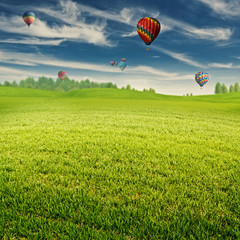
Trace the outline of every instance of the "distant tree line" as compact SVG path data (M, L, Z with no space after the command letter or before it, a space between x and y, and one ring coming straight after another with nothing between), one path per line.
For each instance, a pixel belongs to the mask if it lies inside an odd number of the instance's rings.
M155 89L151 88L149 88L149 90L144 88L143 91L144 92L156 93Z
M186 96L193 96L193 94L191 93L187 93ZM184 94L183 96L185 96Z
M228 93L235 92L240 92L240 87L238 82L237 81L234 85L230 85L229 89L227 88L225 84L220 84L218 81L215 87L215 94L227 93L230 92Z
M144 88L143 91L144 92L156 93L155 89L151 88L147 89ZM125 87L122 87L121 89L134 90L136 89L132 88L131 87L129 84Z
M80 81L72 80L68 79L70 78L65 78L64 81L57 79L55 82L52 78L48 78L43 76L44 77L39 77L38 80L33 79L35 78L29 77L24 80L22 80L18 83L14 80L11 84L9 81L5 81L2 86L8 86L26 88L30 88L48 90L63 92L80 89L87 88L117 88L117 85L110 82L106 83L100 83L92 82L88 79Z
M24 80L22 80L18 83L15 81L12 82L6 81L1 85L5 86L14 87L28 88L39 89L56 91L61 92L65 92L73 90L81 89L86 88L118 88L117 85L112 83L113 82L101 83L92 82L88 79L79 81L74 80L70 80L67 76L63 81L58 78L55 82L52 78L48 78L44 76L38 78L38 80L33 79L35 78L29 77ZM144 92L156 93L155 89L151 88L147 89L143 89L143 93ZM133 88L128 84L126 87L122 87L121 89L132 90L136 90Z

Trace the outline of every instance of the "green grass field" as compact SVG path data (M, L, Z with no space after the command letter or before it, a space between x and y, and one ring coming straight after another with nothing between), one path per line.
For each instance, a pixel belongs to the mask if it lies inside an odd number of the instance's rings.
M240 239L240 93L206 96L183 97L179 96L167 96L142 92L113 89L86 89L65 93L61 93L29 89L0 87L0 239L218 239Z

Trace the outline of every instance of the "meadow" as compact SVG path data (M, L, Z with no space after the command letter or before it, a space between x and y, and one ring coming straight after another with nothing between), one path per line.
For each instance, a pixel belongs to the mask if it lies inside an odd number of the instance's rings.
M113 89L85 89L64 93L8 87L0 87L0 239L176 239L240 239L240 93L188 97L163 95L136 91Z

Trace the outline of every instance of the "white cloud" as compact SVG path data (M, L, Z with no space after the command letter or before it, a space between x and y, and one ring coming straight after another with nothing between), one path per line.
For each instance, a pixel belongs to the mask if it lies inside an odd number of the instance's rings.
M122 34L122 37L132 37L138 35L137 31L135 29L134 31L127 33Z
M239 69L240 67L240 65L235 65L232 63L212 63L208 65L210 66L209 67L215 68L219 68L232 69Z
M204 28L198 28L191 25L187 23L177 20L170 18L166 16L162 16L162 20L166 25L182 34L195 39L204 39L217 42L218 41L226 41L230 39L233 33L233 30L229 28L223 28L219 27L213 28L208 27Z
M233 64L231 63L224 63L226 64L222 63L213 63L209 65L214 68L226 68L230 69L233 68Z
M202 0L197 0L203 3L213 10L216 14L218 14L222 16L240 16L240 4L239 0Z
M153 46L152 49L163 53L175 59L188 65L203 69L216 68L235 69L240 69L240 65L234 65L234 63L219 63L213 62L215 63L210 63L202 64L195 60L190 56L184 53L178 53L164 49L159 47ZM154 55L153 57L155 57ZM236 58L238 58L237 56ZM239 58L240 60L240 57Z
M19 82L22 79L24 79L28 77L32 77L37 78L43 75L42 72L38 72L26 70L20 70L15 68L9 67L4 67L0 66L0 71L1 73L0 78L0 82L9 81L11 82L15 80L15 81ZM47 76L56 79L56 75L49 75Z
M139 73L149 75L154 75L160 77L161 80L166 80L164 81L173 80L189 80L193 79L193 76L189 74L187 75L182 75L178 73L170 72L163 71L152 67L146 66L136 66L138 67L133 67L128 69L128 72Z
M60 3L61 9L61 18L65 19L68 22L73 24L77 22L78 22L78 18L81 14L81 12L78 6L77 7L77 3L70 0L64 0L66 1L61 0Z
M37 45L48 45L57 46L61 44L61 43L65 41L65 39L48 40L40 38L36 38L32 37L34 38L28 38L14 39L10 39L0 40L0 42L5 43L25 44L30 45L28 44Z
M129 33L122 32L122 37L131 37L137 35L136 26L138 20L146 14L146 10L139 8L124 8L119 11L114 9L108 10L101 10L82 4L74 2L71 0L62 0L53 8L44 8L40 7L36 8L36 11L54 18L56 23L50 26L41 18L37 17L30 29L24 26L21 16L8 17L0 16L0 30L7 32L29 36L28 37L30 42L36 42L40 45L58 45L65 41L74 41L85 42L101 46L107 46L111 47L116 46L108 38L114 31L107 32L107 25L108 21L115 21L130 26ZM148 15L158 18L161 24L161 34L167 31L175 31L181 34L194 39L202 39L217 42L228 41L231 37L233 33L233 30L229 28L216 27L212 28L208 27L204 28L198 28L189 24L166 16L156 11L148 12ZM94 17L96 22L89 22L89 17ZM12 43L17 43L16 40L12 40ZM42 38L48 38L45 42ZM22 40L22 44L27 41ZM39 41L35 40L40 37Z
M122 17L125 22L125 23L132 24L132 23L131 21L134 15L133 10L129 8L123 8L120 12L120 16Z
M17 74L22 74L25 72L23 70L19 70L14 68L4 67L0 66L1 75L2 74L10 74L8 73L12 74L10 73Z
M120 72L120 69L111 66L99 64L95 64L83 62L64 61L51 57L46 56L27 53L19 53L4 51L0 51L0 61L5 63L32 66L43 65L61 67L75 69L87 70L96 72L115 73ZM149 76L149 74L156 76L161 77L162 80L179 80L183 78L186 79L191 79L190 75L181 76L177 73L170 73L157 69L148 66L144 66L130 67L128 66L125 72L132 74L145 74ZM28 59L24 61L21 59Z
M24 55L20 53L16 53L3 51L0 51L0 59L1 63L6 63L19 65L28 66L35 66L38 65L30 60L36 56L37 55L30 54Z
M52 17L60 20L63 22L74 25L78 25L83 19L85 21L88 16L96 17L100 19L109 20L119 22L125 24L132 25L132 19L136 10L135 10L131 8L123 8L119 13L119 10L104 11L79 3L73 2L70 0L61 0L60 3L60 8L55 7L54 9L48 8L41 8L43 7L36 8L37 11L48 15Z
M173 26L169 25L168 24L163 22L162 24L161 22L161 33L162 33L173 30Z
M35 22L31 26L29 30L23 22L21 15L19 16L7 17L3 15L0 16L0 30L3 31L28 36L29 41L35 43L46 45L56 45L68 40L72 41L85 42L101 46L113 46L111 42L107 40L108 35L105 29L106 25L106 21L96 21L92 23L86 23L84 18L78 18L81 14L81 10L77 4L70 0L60 1L59 7L54 9L39 8L38 11L48 15L58 20L62 20L66 24L60 23L56 23L50 26L44 21L37 16ZM37 38L47 38L49 41L44 41L41 39L37 40ZM13 40L12 43L14 43L18 40ZM23 40L22 43L26 43L26 40Z
M39 54L22 53L18 53L5 51L0 51L0 61L2 62L15 64L24 65L34 66L39 65L44 65L60 67L76 69L81 69L94 71L103 72L116 72L111 66L96 64L82 62L66 61L59 60L53 57L44 56ZM27 59L28 60L24 62L24 64L21 63L23 59Z
M0 51L0 62L5 63L33 67L42 65L49 66L57 67L67 69L72 69L89 71L97 73L118 74L122 71L118 68L113 67L107 64L96 64L84 62L80 62L68 61L60 60L53 57L39 54L23 53L18 53L6 51ZM165 81L192 80L193 78L192 72L189 74L182 74L175 72L167 72L160 69L144 65L132 67L128 66L122 74L128 74L128 76L133 76L133 79L138 78L148 79L149 78L154 79L157 81ZM154 47L154 49L168 55L173 58L178 60L186 64L199 68L203 70L211 68L239 69L240 65L235 65L232 63L210 63L203 65L198 62L187 55L183 53L177 53L164 49L158 47Z
M184 35L193 39L203 39L216 42L223 41L229 41L234 31L230 28L214 27L210 28L212 27L199 28L192 25L191 24L168 17L162 14L159 14L159 16L156 16L159 20L161 24L161 34L168 31L175 31L179 33L180 34ZM136 29L128 34L124 34L123 36L129 37L137 35ZM137 22L135 18L135 20L135 25ZM134 33L135 30L135 34Z
M5 63L23 65L33 66L44 65L63 68L81 70L85 70L98 73L109 73L118 75L122 71L118 68L112 67L107 65L95 64L83 62L64 61L56 59L52 57L27 53L16 53L12 52L0 51L0 61ZM122 74L127 74L129 77L132 76L134 80L136 75L138 79L139 78L147 79L149 78L154 79L159 81L180 80L188 80L192 79L192 75L188 74L182 74L171 72L167 72L162 70L147 66L140 66L132 67L128 66ZM21 59L27 59L25 62Z
M205 68L207 67L197 61L191 58L191 57L184 53L178 53L165 49L158 47L154 46L151 48L157 51L161 52L181 62L183 62L188 65L196 67Z
M139 19L144 15L146 15L146 10L139 8L124 8L119 12L113 11L115 10L107 11L101 10L81 4L74 3L70 0L60 0L62 6L67 6L65 11L38 8L38 11L41 11L53 17L58 18L62 21L73 24L78 24L76 20L77 16L93 16L101 19L114 21L128 25L133 27L132 31L128 33L123 33L121 37L131 37L137 35L136 26ZM166 16L155 11L156 12L148 12L149 16L150 15L158 18L161 24L161 34L168 31L172 30L191 38L198 39L203 39L216 42L221 41L226 41L230 39L233 33L233 29L227 28L218 27L212 28L208 27L204 28L198 28L189 24Z
M105 24L94 24L78 23L78 26L70 26L66 25L58 26L51 26L53 27L48 26L46 22L41 21L40 19L36 19L36 20L32 25L30 29L23 25L21 17L8 17L0 16L0 30L7 32L24 35L31 36L35 39L37 37L44 38L61 40L82 41L98 45L107 46L111 46L111 42L108 42L107 37L104 33Z

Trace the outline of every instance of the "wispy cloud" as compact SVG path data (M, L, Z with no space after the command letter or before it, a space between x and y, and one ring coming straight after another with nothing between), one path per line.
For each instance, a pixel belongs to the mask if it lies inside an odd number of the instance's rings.
M92 16L97 17L103 19L115 21L131 25L132 23L131 21L136 11L134 8L123 8L123 9L119 11L118 9L109 11L100 10L80 3L75 3L70 0L61 0L60 3L64 11L61 10L61 13L65 15L59 17L64 21L68 21L68 16L70 19L71 23L75 23L76 19L77 19L76 16L80 16L83 17L83 15ZM37 10L45 13L53 17L57 16L53 14L55 14L57 10L55 9L38 8Z
M203 68L206 68L206 66L193 59L193 58L184 53L179 53L175 52L165 49L158 47L154 46L151 48L157 51L161 52L171 57L172 58L184 63L191 66Z
M172 80L172 81L181 80L189 80L193 79L193 76L190 74L181 74L172 72L168 72L151 67L147 66L136 66L138 67L133 67L128 69L128 72L131 72L150 75L154 75L155 77L159 77L159 79L167 81Z
M213 68L232 69L240 69L240 65L232 63L233 62L225 63L216 63L218 62L211 63L207 63L203 64L199 62L190 56L185 53L179 53L175 52L165 49L159 47L153 46L152 49L163 53L171 57L172 58L177 60L188 65L193 66L198 68L207 69ZM240 59L240 57L235 57L239 59Z
M161 34L165 32L171 31L175 31L179 34L183 35L192 39L196 39L205 40L216 42L221 42L230 40L231 37L233 33L233 29L229 28L217 27L211 27L199 28L188 23L172 18L169 17L163 14L159 14L158 18L161 24ZM137 33L134 24L134 30L128 33L125 33L121 36L126 37L131 37L137 35ZM136 25L137 21L135 21Z
M32 77L37 78L43 75L42 72L33 71L25 70L20 70L13 67L4 67L0 66L0 71L1 73L0 78L0 82L9 81L11 82L15 80L15 81L19 82L20 80L28 77ZM48 77L55 78L56 78L56 75L48 75Z
M212 63L208 65L210 66L208 67L216 68L231 69L240 69L240 65L234 65L234 63Z
M31 36L34 40L29 40L30 43L36 43L40 45L58 45L65 41L75 41L84 42L101 46L107 46L112 47L116 45L109 40L114 31L109 29L108 21L114 21L128 26L129 32L122 32L122 37L132 37L137 35L136 26L138 20L142 17L146 15L146 10L141 8L128 8L105 10L101 10L82 4L74 2L71 0L60 0L58 4L54 7L37 7L36 11L55 19L55 23L51 26L44 20L38 17L30 29L27 29L22 22L21 16L8 17L0 16L0 30L21 35ZM193 39L202 39L217 42L228 41L231 37L234 31L230 28L214 27L199 28L191 25L191 24L171 18L154 10L149 10L147 13L154 17L157 17L161 23L161 34L168 31L174 31ZM17 39L7 39L6 41L13 43L17 43ZM88 18L95 17L95 22L89 22ZM23 43L27 42L24 38L20 41ZM214 0L212 1L220 2L220 0ZM47 37L46 41L42 40ZM206 0L198 0L202 2ZM39 41L35 39L39 37Z
M4 63L21 65L36 66L44 65L62 68L66 69L67 68L69 69L84 70L101 73L105 73L118 74L121 70L107 65L95 64L84 62L78 62L59 60L53 57L36 54L26 53L17 53L4 51L0 51L0 61ZM188 80L192 79L192 75L188 74L181 74L172 72L168 72L158 69L152 67L146 66L141 65L141 66L132 67L128 66L126 70L121 74L127 74L133 76L134 80L137 75L137 78L141 77L147 79L150 77L156 79L164 81L175 80ZM28 59L24 62L22 62L22 59Z
M38 11L48 15L57 20L62 20L60 24L60 21L59 21L50 26L47 22L38 17L37 18L29 30L24 24L21 16L8 16L0 15L0 30L6 32L22 35L27 35L30 43L42 45L57 45L64 41L71 40L69 41L85 42L101 46L114 46L108 39L109 34L106 31L106 21L96 21L92 23L86 22L84 17L79 17L81 13L79 6L74 2L70 0L61 0L59 6L53 10L49 8L39 8ZM16 43L18 39L7 39L6 42ZM26 39L22 39L21 42L26 43ZM43 40L43 38L47 38L47 40Z
M120 23L126 25L134 27L134 31L127 33L122 34L123 37L129 37L137 35L136 29L136 25L138 17L138 13L146 12L142 9L136 8L124 8L120 10L118 9L112 9L111 11L101 10L79 3L72 2L71 0L61 0L60 3L61 9L53 8L55 9L47 8L49 9L43 8L37 8L37 11L41 12L68 24L79 26L82 25L81 21L86 22L87 17L93 17L98 20L95 25L104 25L105 28L107 24L106 21L111 21ZM105 34L106 36L106 31Z
M131 37L139 35L138 34L136 30L133 31L128 33L126 33L122 34L122 37Z
M66 25L58 26L54 26L50 27L46 22L37 19L31 27L31 29L29 29L23 25L21 17L10 17L0 16L0 30L7 32L35 37L33 41L36 41L36 37L43 38L59 40L66 41L64 40L78 41L82 41L98 45L107 46L111 46L111 43L107 39L107 34L104 33L105 24L91 24L79 23L78 26L70 26Z
M239 17L240 15L240 4L239 0L197 0L203 3L213 10L215 13L225 17L228 16L235 16Z
M85 62L80 62L60 60L50 56L38 54L26 53L18 53L6 51L0 51L0 61L3 63L26 66L32 66L45 65L49 66L90 71L94 72L105 73L116 73L121 72L118 68L114 68L105 64L96 64ZM190 56L184 53L178 53L157 47L153 46L152 49L156 50L165 54L185 64L199 68L204 69L215 68L236 69L240 68L240 65L235 65L232 63L207 63L204 65L195 60ZM149 76L149 74L152 76L159 77L159 80L179 80L183 79L187 80L192 79L192 75L190 74L183 75L178 73L170 72L166 72L160 69L157 69L149 66L145 66L141 65L141 66L132 67L128 66L126 72L129 74L142 75ZM152 56L155 57L160 57L158 56Z
M38 8L38 11L41 11L53 17L59 16L61 20L72 24L76 24L76 16L92 16L97 17L101 19L109 20L125 24L126 25L132 26L132 31L122 34L122 37L131 37L137 35L136 26L137 22L142 16L146 15L146 10L139 8L124 8L119 11L110 10L112 11L101 10L82 4L73 3L71 0L62 0L60 2L62 6L67 6L65 10L60 12L55 9L46 9ZM209 27L203 28L199 28L185 22L174 19L167 16L156 11L153 10L147 13L159 19L161 23L161 33L169 31L176 31L180 34L187 36L194 39L203 39L216 42L221 41L228 41L231 37L233 33L233 30L229 28L216 27L214 28Z
M224 28L220 27L212 28L208 27L204 28L200 28L190 25L192 24L185 23L185 22L170 18L166 16L162 16L162 21L176 31L191 38L198 39L203 39L216 42L219 41L226 41L230 39L233 33L233 30L229 28Z
M54 66L59 67L77 69L81 69L94 71L103 72L117 72L110 66L98 64L95 64L83 62L67 61L60 60L53 57L48 56L44 55L27 53L22 53L18 52L18 53L7 51L0 51L0 61L2 62L21 65L35 66L40 65ZM26 59L28 60L22 63L24 64L21 63L22 59Z
M29 66L36 66L37 64L31 61L31 59L35 59L33 58L37 56L33 54L24 54L12 52L4 51L0 51L0 59L1 63L6 63L18 65ZM28 58L25 58L26 57Z
M37 45L46 45L57 46L61 44L61 43L65 41L65 39L48 40L40 38L36 38L32 37L34 38L26 38L14 39L10 39L0 40L0 42L4 43L21 44L25 44L30 45L28 44Z

